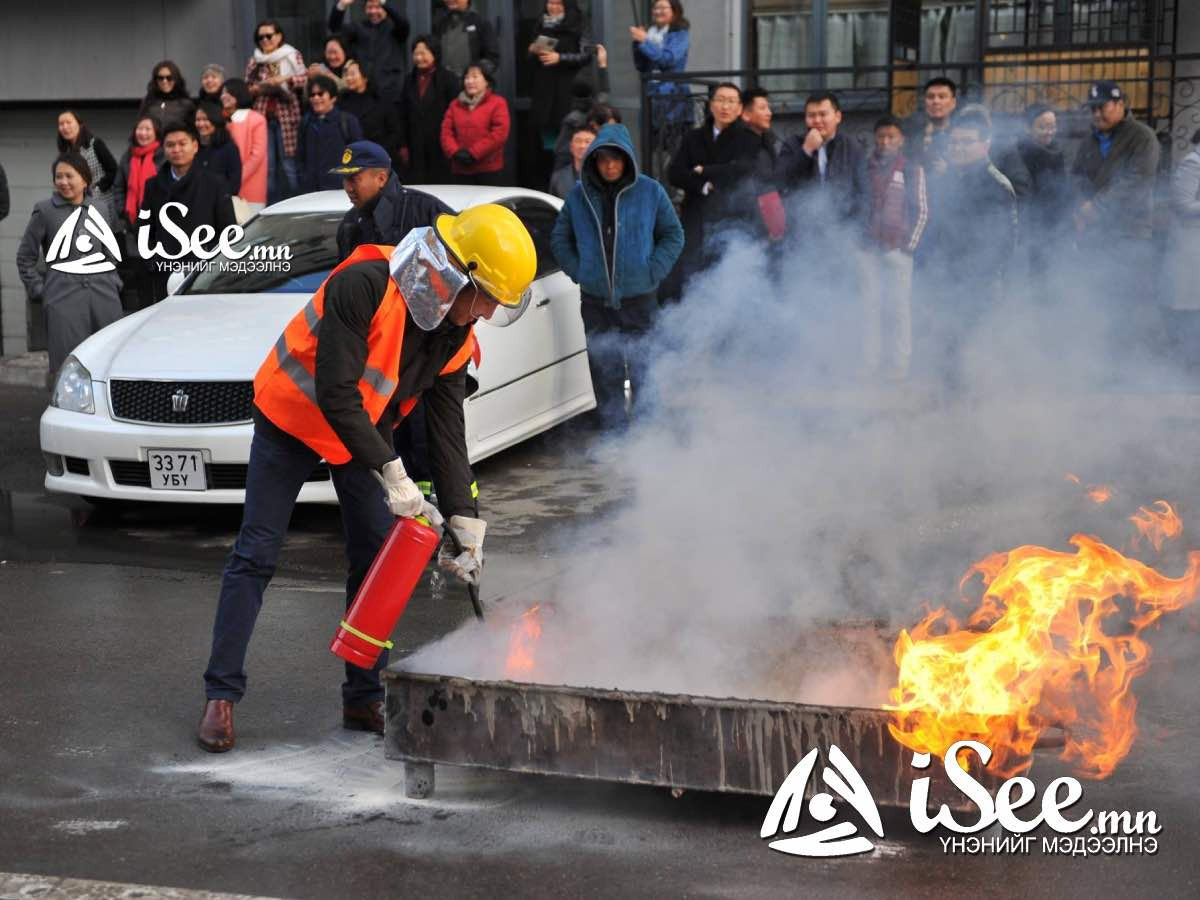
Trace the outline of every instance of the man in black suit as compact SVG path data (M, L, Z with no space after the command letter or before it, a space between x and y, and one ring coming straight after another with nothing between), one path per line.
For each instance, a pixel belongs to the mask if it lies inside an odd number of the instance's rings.
M792 198L790 205L799 215L788 217L802 227L818 223L824 226L839 225L849 229L862 228L868 197L864 151L852 137L838 133L842 115L838 98L831 92L821 92L808 97L805 104L806 132L788 138L781 150L776 166L776 180L781 190Z
M171 259L186 271L202 263L191 243L185 245L175 236L180 230L191 238L201 225L211 226L217 239L228 226L237 224L228 185L223 178L194 163L200 147L198 133L192 123L167 123L162 139L166 160L155 177L146 183L143 207L138 222L148 224L148 249L162 251L149 261L154 301L158 302L167 296L167 283L173 270L165 261ZM182 204L182 208L167 212L167 217L175 227L168 229L163 217L163 207L170 203ZM212 240L203 250L211 249Z
M712 260L713 240L723 230L751 228L755 212L756 192L752 176L762 145L761 140L741 121L742 109L740 88L731 83L722 83L714 89L709 102L709 113L703 125L685 134L667 170L670 184L683 190L682 222L685 234L685 246L676 269L677 276L669 293L676 297L685 280L706 266Z

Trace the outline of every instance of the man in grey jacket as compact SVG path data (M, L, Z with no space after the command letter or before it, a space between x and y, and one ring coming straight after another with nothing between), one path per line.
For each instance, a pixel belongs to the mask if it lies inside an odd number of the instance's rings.
M1071 172L1081 203L1075 213L1076 229L1082 234L1106 233L1126 238L1149 240L1152 230L1154 182L1159 161L1160 148L1153 130L1129 116L1125 94L1115 82L1099 81L1091 86L1086 104L1090 108L1094 127L1092 135L1080 145Z
M1158 342L1160 327L1158 307L1151 301L1155 294L1153 280L1157 268L1153 241L1153 195L1161 148L1153 131L1129 115L1126 95L1116 82L1099 80L1090 87L1086 103L1091 110L1094 133L1080 145L1070 173L1080 202L1073 216L1084 268L1097 278L1096 296L1113 298L1109 311L1112 347L1127 350L1138 345L1150 346Z

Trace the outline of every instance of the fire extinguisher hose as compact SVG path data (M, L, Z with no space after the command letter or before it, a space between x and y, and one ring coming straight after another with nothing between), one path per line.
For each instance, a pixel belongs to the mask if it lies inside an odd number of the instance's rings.
M458 536L450 526L448 522L433 505L427 503L422 518L429 522L435 527L441 527L446 537L450 540L456 555L464 553L464 548ZM484 619L483 608L480 598L478 584L469 584L467 586L475 617L480 620Z
M482 605L480 600L478 584L468 583L468 592L476 618L480 620L484 618ZM457 556L465 552L462 543L458 536L447 522L444 525L444 532L451 542Z

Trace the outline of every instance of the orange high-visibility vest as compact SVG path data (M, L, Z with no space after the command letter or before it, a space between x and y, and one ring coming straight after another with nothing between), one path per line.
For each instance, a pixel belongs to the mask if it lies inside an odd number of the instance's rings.
M316 400L315 376L318 339L324 308L325 289L333 275L348 266L365 261L388 260L394 247L382 245L360 245L347 259L334 268L304 308L288 324L254 377L255 406L276 426L304 443L334 465L350 462L351 455L327 421ZM389 277L386 292L370 323L367 336L367 358L358 386L364 410L373 424L378 422L398 385L407 304L394 280ZM472 327L463 344L438 374L446 375L457 371L473 357L479 365L479 354ZM415 396L401 401L400 416L407 416L418 400Z

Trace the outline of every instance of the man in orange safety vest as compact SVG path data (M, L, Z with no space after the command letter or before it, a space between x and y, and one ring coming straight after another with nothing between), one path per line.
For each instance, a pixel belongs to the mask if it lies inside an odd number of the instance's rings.
M430 460L440 509L464 545L460 556L443 547L438 564L465 582L478 583L485 525L478 517L466 447L464 416L468 362L476 351L473 325L481 318L496 326L514 321L526 308L537 265L533 241L518 217L505 207L487 204L437 218L434 227L413 229L396 247L362 245L333 271L302 310L289 322L254 377L254 425L241 529L224 570L209 662L204 676L207 700L198 733L199 744L210 752L225 752L234 745L233 706L246 692L245 655L267 584L273 575L291 512L303 485L324 460L339 499L349 566L346 603L348 608L396 516L420 516L428 503L392 448L391 431L422 396L427 410ZM342 689L344 727L383 733L383 708L379 671L388 663L386 649L371 671L348 664Z

